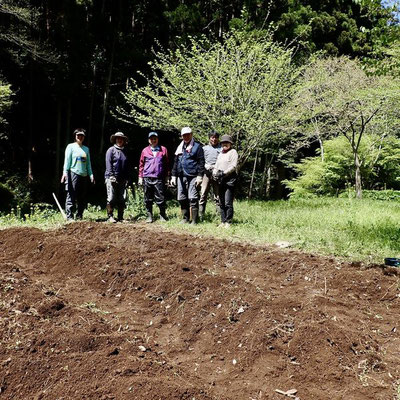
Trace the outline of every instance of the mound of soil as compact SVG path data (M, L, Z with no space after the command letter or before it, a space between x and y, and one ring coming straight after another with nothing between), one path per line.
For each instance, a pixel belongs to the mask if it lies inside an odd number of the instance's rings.
M365 266L298 252L177 234L163 230L158 226L73 223L53 232L19 228L0 231L0 399L221 399L319 399L383 400L396 399L400 381L399 303L400 297L398 269L379 266Z

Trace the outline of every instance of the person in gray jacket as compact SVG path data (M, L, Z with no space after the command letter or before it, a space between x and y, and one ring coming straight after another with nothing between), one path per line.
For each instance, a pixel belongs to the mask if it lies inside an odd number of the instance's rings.
M205 171L202 182L201 187L201 192L199 204L199 216L201 221L204 216L206 209L207 200L210 189L212 187L213 200L216 206L216 210L218 215L220 212L219 204L218 187L218 183L213 179L212 174L214 166L221 151L221 146L219 142L219 134L213 131L208 134L209 139L209 143L203 147L204 156L205 160Z

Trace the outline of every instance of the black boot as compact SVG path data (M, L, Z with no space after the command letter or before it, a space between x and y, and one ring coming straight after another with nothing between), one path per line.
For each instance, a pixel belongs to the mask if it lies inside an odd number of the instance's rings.
M205 212L206 206L205 204L200 204L199 207L199 220L202 221L203 221Z
M168 218L166 214L166 209L165 204L161 204L160 206L159 204L160 216L160 220L161 222L165 222L168 221Z
M124 213L124 209L125 209L124 205L119 205L118 208L118 222L123 222Z
M115 223L116 221L113 216L113 208L111 204L107 204L107 207L106 205L108 219L107 221L111 223Z
M181 219L180 223L188 223L190 219L189 203L188 200L181 200L180 203L181 208L182 220Z
M192 219L191 223L192 225L196 225L198 222L198 217L199 209L196 207L191 207L191 213Z

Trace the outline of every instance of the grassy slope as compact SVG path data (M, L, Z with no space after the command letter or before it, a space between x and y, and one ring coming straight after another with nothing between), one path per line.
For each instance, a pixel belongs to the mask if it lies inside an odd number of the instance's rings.
M230 230L217 228L218 220L213 212L212 204L209 204L205 222L196 226L180 225L178 219L179 209L173 206L168 208L168 213L172 218L166 225L169 229L180 230L185 232L227 238L232 237L236 240L244 240L257 243L274 243L280 241L289 241L293 247L308 251L344 257L354 260L359 260L382 263L384 257L393 257L400 256L400 203L387 201L325 198L315 200L263 202L257 201L235 201L235 222ZM59 215L46 218L32 218L23 224L45 228L56 227L63 223ZM10 218L0 218L0 228L22 224L17 219ZM105 216L104 211L92 211L84 216L88 219L94 219Z

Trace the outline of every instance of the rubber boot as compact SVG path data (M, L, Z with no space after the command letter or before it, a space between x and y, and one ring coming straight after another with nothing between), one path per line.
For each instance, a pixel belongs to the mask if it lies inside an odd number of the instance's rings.
M159 204L160 216L160 220L161 222L165 222L168 221L168 218L166 214L166 209L165 204L161 204L160 206Z
M115 223L116 221L113 216L113 206L112 208L111 204L107 204L106 208L107 210L108 219L107 221L111 223Z
M182 200L180 201L179 202L181 207L181 211L182 219L180 222L181 224L188 223L190 219L189 203L188 200Z
M202 221L203 221L205 213L206 205L204 204L200 204L199 207L199 220Z
M147 214L147 218L145 222L148 223L152 223L153 221L153 215L152 208L152 204L146 204Z
M125 209L124 205L119 205L118 208L118 222L123 222L124 218L123 219L124 215L124 209Z
M196 225L198 223L198 219L199 209L196 207L191 207L191 214L192 218L191 223L192 225Z

